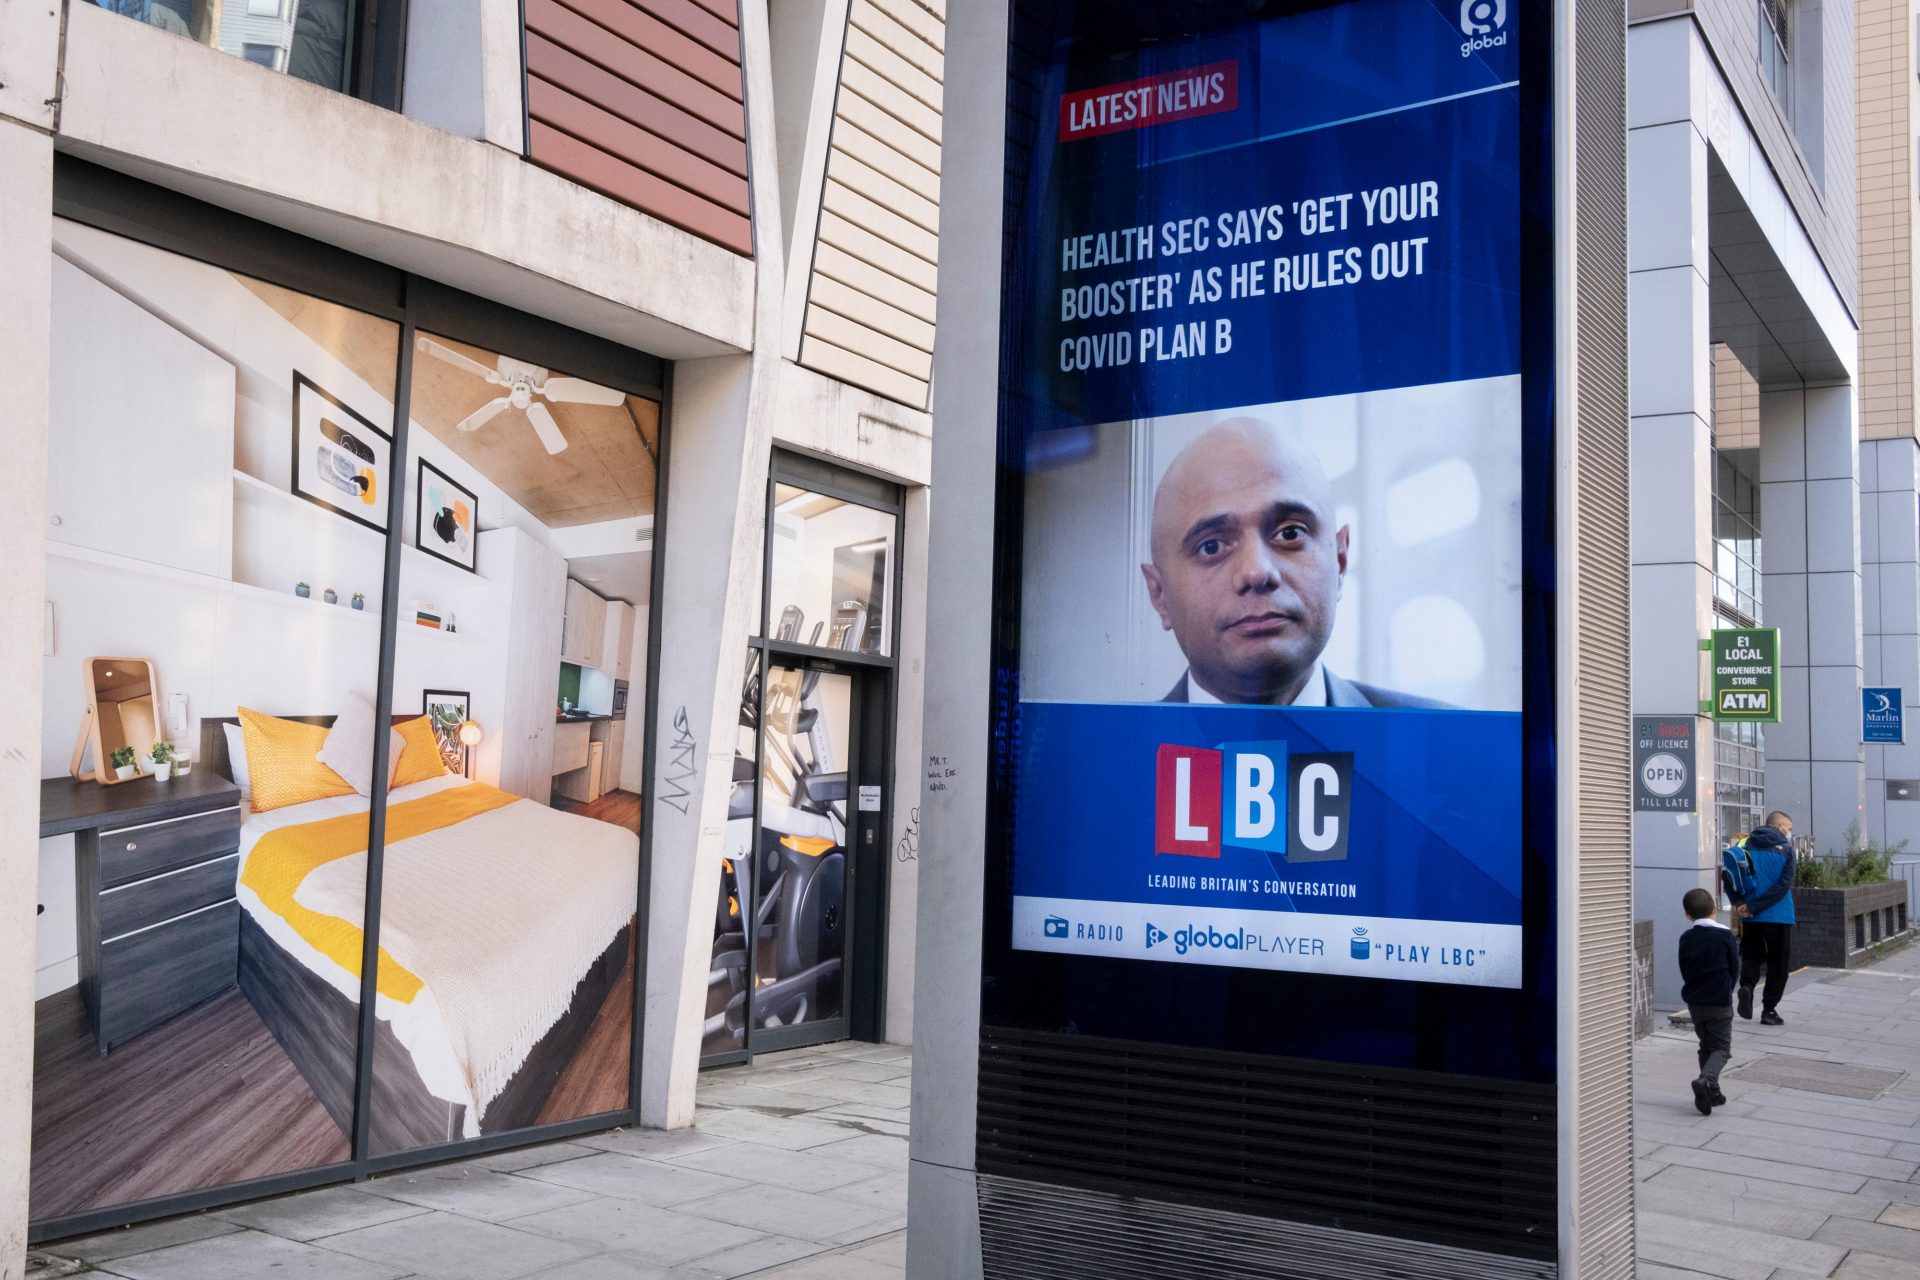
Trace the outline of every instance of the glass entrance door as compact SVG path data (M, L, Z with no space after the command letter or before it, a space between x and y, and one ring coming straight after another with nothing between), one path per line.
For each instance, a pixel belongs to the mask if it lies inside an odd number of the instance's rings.
M850 994L855 955L856 838L870 840L879 815L858 810L864 671L832 670L827 663L768 660L764 668L750 661L742 701L740 751L736 756L702 1054L709 1062L847 1037L851 1033Z

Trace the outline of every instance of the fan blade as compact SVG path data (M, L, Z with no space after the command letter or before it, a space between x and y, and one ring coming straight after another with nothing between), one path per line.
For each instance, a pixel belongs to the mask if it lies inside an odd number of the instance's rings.
M497 370L489 368L467 356L425 336L419 336L416 341L419 348L462 370L496 383L501 381Z
M504 396L495 399L482 406L457 424L457 429L463 432L475 431L503 411L511 402L510 398Z
M527 408L526 414L541 442L549 454L556 454L567 448L567 441L559 429L551 413L545 405L536 401Z
M578 403L611 406L621 404L625 398L624 392L575 377L553 377L546 380L539 393L547 399L562 403Z

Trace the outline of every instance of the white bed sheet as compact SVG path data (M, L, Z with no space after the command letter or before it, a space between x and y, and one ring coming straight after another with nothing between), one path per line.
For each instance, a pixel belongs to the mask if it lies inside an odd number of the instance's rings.
M508 805L388 847L383 874L381 946L425 984L411 1002L378 996L375 1010L409 1052L429 1093L465 1107L465 1136L478 1135L480 1117L540 1039L567 1010L574 988L634 913L638 855L634 835L623 828L518 799ZM367 855L360 853L328 863L306 877L294 896L306 908L362 924ZM278 945L350 1000L359 1001L360 980L320 952L242 884L240 903ZM241 833L240 872L263 834L282 827L368 810L368 799L351 794L246 816ZM468 784L451 775L396 789L388 803L397 804Z

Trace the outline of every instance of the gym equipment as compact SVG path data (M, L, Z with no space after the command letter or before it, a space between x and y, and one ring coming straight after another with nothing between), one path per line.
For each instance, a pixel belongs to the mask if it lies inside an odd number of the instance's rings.
M708 1018L704 1024L706 1052L721 1052L744 1045L747 1026L782 1027L839 1015L846 932L848 774L835 768L828 719L820 698L821 672L777 666L762 693L757 654L750 654L743 684L740 718L742 746L735 756L728 812L728 839L717 903ZM805 617L791 605L783 613L777 635L798 636ZM748 945L756 946L755 986L748 998ZM760 839L754 839L755 798L760 804ZM751 744L757 741L765 760L756 768ZM759 732L763 706L766 732Z

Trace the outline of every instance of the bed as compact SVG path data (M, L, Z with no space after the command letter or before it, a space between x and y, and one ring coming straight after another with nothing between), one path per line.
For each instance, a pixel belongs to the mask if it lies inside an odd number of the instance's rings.
M389 795L368 1148L375 1155L535 1124L629 960L639 855L631 832L450 775L397 788ZM244 804L236 896L242 905L239 987L343 1132L351 1133L358 1043L367 798L348 794L256 813ZM225 727L234 719L203 720L200 760L232 779ZM326 726L332 717L285 717Z

